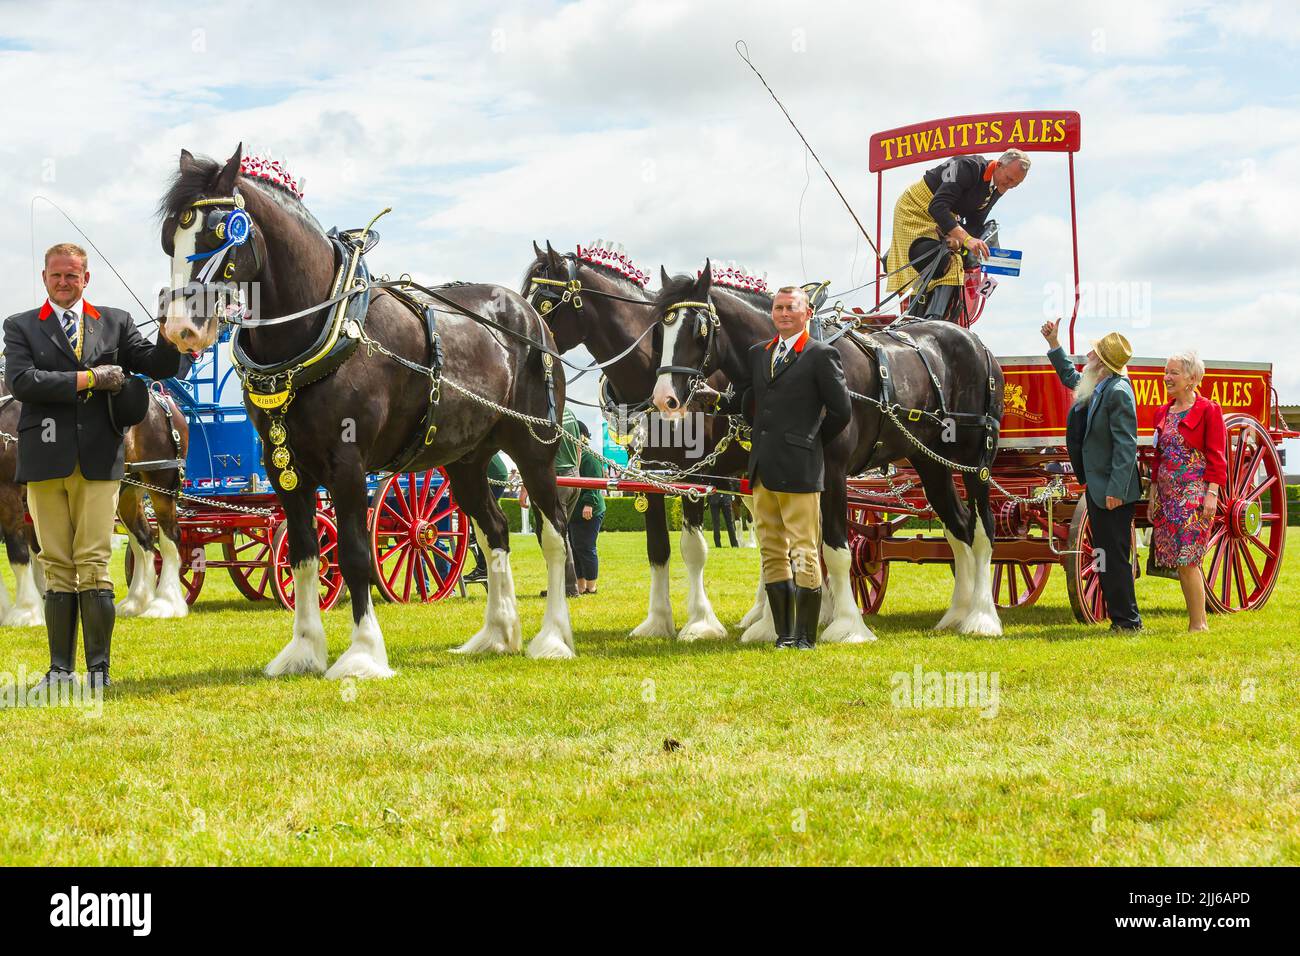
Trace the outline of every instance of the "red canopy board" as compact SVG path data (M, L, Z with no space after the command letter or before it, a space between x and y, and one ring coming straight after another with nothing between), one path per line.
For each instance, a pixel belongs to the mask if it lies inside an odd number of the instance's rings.
M1004 374L1004 412L999 445L1005 448L1035 448L1064 444L1066 423L1071 397L1057 377L1054 369L1044 356L998 358ZM1225 415L1246 413L1268 428L1271 399L1271 363L1216 362L1208 366L1199 392L1220 404ZM1155 411L1167 403L1163 377L1165 360L1150 358L1133 358L1127 368L1137 401L1139 442L1151 443Z
M1014 147L1025 151L1076 152L1080 147L1080 113L1056 110L989 113L939 119L876 133L870 139L869 168L871 172L958 155L1001 152Z
M1073 155L1080 147L1081 127L1080 114L1074 111L1047 110L975 114L934 120L880 132L870 137L869 169L877 174L876 248L881 249L883 210L883 170L918 163L925 163L951 156L978 153L994 155L1013 147L1029 152L1064 152L1068 154L1070 214L1074 280L1073 308L1068 326L1069 348L1074 349L1074 331L1079 305L1079 269ZM876 306L880 307L883 266L878 256L876 266Z

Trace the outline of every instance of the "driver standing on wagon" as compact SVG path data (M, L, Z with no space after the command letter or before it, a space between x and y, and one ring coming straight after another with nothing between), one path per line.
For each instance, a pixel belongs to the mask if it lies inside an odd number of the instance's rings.
M1032 161L1022 150L1010 149L992 162L979 155L956 156L927 171L924 176L901 194L895 207L891 245L887 253L888 291L893 292L913 286L932 263L934 254L943 258L928 289L916 291L907 315L936 319L946 318L964 279L964 255L987 259L990 250L981 237L989 212L1001 196L1024 181ZM926 256L913 267L906 264ZM948 254L938 252L946 246Z

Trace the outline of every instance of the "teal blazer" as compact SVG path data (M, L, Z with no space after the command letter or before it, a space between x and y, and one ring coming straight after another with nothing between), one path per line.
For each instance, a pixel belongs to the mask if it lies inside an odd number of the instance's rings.
M1104 508L1107 496L1119 498L1124 504L1135 502L1142 496L1137 461L1137 426L1136 403L1131 384L1125 376L1112 375L1107 379L1100 396L1088 419L1083 446L1084 478L1089 496L1095 504ZM1048 356L1063 385L1072 390L1082 376L1059 347L1049 351Z

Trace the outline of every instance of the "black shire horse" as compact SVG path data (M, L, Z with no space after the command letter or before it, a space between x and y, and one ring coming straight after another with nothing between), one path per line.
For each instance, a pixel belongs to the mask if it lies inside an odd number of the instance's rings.
M580 258L575 252L557 253L548 241L545 252L534 243L535 256L524 276L522 291L543 314L562 353L583 344L598 363L625 356L602 370L613 398L630 405L649 400L656 380L654 296L612 268ZM727 630L714 613L705 588L703 574L708 548L703 530L705 502L683 498L683 526L679 545L687 571L687 622L676 630L670 590L670 545L663 495L647 495L646 540L651 573L648 617L630 633L635 637L675 637L685 641L726 637ZM729 430L724 417L696 415L676 429L656 414L645 422L643 458L687 470L712 455ZM713 483L716 477L744 476L749 454L732 439L709 465L697 469L701 483ZM776 639L769 614L763 622L766 600L760 580L755 604L739 623L749 640ZM726 310L743 308L739 300L720 294L718 308ZM629 423L619 422L620 431L626 431ZM718 374L716 386L726 385Z
M442 305L436 315L437 338L430 337L421 308L410 308L390 292L374 291L363 314L349 317L339 336L365 336L418 367L434 365L432 339L441 357L441 389L429 436L432 377L365 345L354 347L337 368L316 382L290 385L288 401L249 391L256 370L288 363L300 383L313 377L298 357L310 354L335 314L329 307L283 323L240 327L233 345L244 367L244 403L264 443L266 468L285 512L297 599L292 640L266 668L267 675L326 671L326 641L318 605L317 487L327 489L338 517L340 566L352 599L353 623L350 646L326 672L327 678L391 676L386 650L370 598L371 560L367 530L367 473L444 467L458 505L470 515L489 563L487 608L483 628L456 650L466 653L519 651L522 635L510 566L507 522L488 489L487 464L499 448L514 458L530 496L544 514L542 545L548 569L548 596L542 627L527 648L531 657L566 658L575 654L565 592L566 516L559 510L554 470L555 428L511 418L504 409L548 419L545 354L520 338L553 347L551 335L532 307L511 289L467 283L443 288L441 295L515 333L506 335ZM234 235L248 232L245 242L228 249L223 279L230 283L258 283L262 315L281 318L319 305L336 295L336 249L292 190L240 172L242 147L224 165L182 152L177 175L160 205L163 249L172 259L172 294L161 333L183 350L202 350L217 340L220 319L236 307L228 285L208 285L203 296L185 295L208 259L188 260L220 248ZM556 419L563 409L563 376L555 376ZM467 396L457 385L493 403L491 408Z
M1002 634L992 594L991 563L994 528L989 499L989 468L995 453L1002 412L1003 378L999 364L975 334L952 323L916 320L869 336L844 335L836 339L849 388L860 396L881 399L881 362L887 366L890 387L883 400L899 407L897 424L876 403L855 397L853 422L825 448L825 490L822 495L823 557L833 610L821 640L858 643L874 639L854 600L849 577L851 558L847 546L847 477L905 459L918 474L930 503L942 522L954 556L955 586L949 610L935 627L988 636ZM661 370L655 388L656 405L664 414L684 414L699 379L721 369L732 382L748 376L747 350L772 339L776 332L769 316L718 311L715 317L702 307L683 310L663 327L660 366L696 369L699 375ZM662 322L670 303L690 298L705 303L698 280L681 276L660 290L655 316ZM900 429L904 427L923 446L944 459L979 469L962 475L971 508L958 495L951 468L924 453ZM907 409L928 410L912 422Z

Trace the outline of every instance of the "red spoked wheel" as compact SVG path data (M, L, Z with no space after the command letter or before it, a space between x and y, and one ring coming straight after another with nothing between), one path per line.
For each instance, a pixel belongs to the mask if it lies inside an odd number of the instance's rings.
M1007 609L1032 606L1039 598L1045 589L1053 564L1049 562L993 562L993 593L996 606L1001 609Z
M1206 582L1207 608L1224 614L1258 608L1268 601L1279 576L1286 533L1285 481L1279 456L1268 432L1253 418L1237 415L1227 418L1227 482L1222 490L1203 566Z
M855 599L863 615L877 614L883 602L889 577L889 563L883 559L880 539L864 532L872 526L883 524L884 518L878 513L864 507L849 505L848 545L852 556L850 575Z
M428 602L440 600L451 592L459 579L469 545L470 521L454 502L449 481L441 468L425 472L394 474L384 480L374 493L369 519L375 580L381 596L388 602Z
M238 528L232 530L231 541L222 543L224 561L234 562L228 566L230 576L236 587L244 597L254 601L268 600L271 596L271 545L272 531L269 525L264 527Z
M320 550L318 575L320 603L320 610L327 611L336 604L343 590L344 581L337 562L338 540L337 528L331 516L319 510L316 514L316 527ZM295 605L295 588L287 538L287 521L280 521L272 537L272 565L270 575L273 594L283 607L292 610Z
M199 552L198 560L194 560L183 545L180 551L182 562L179 574L187 605L193 605L201 591L206 573L206 566L202 558L202 548L191 549ZM128 583L132 580L135 568L134 550L128 546L124 556L125 573ZM155 548L153 552L155 577L161 573L162 565L162 554Z

